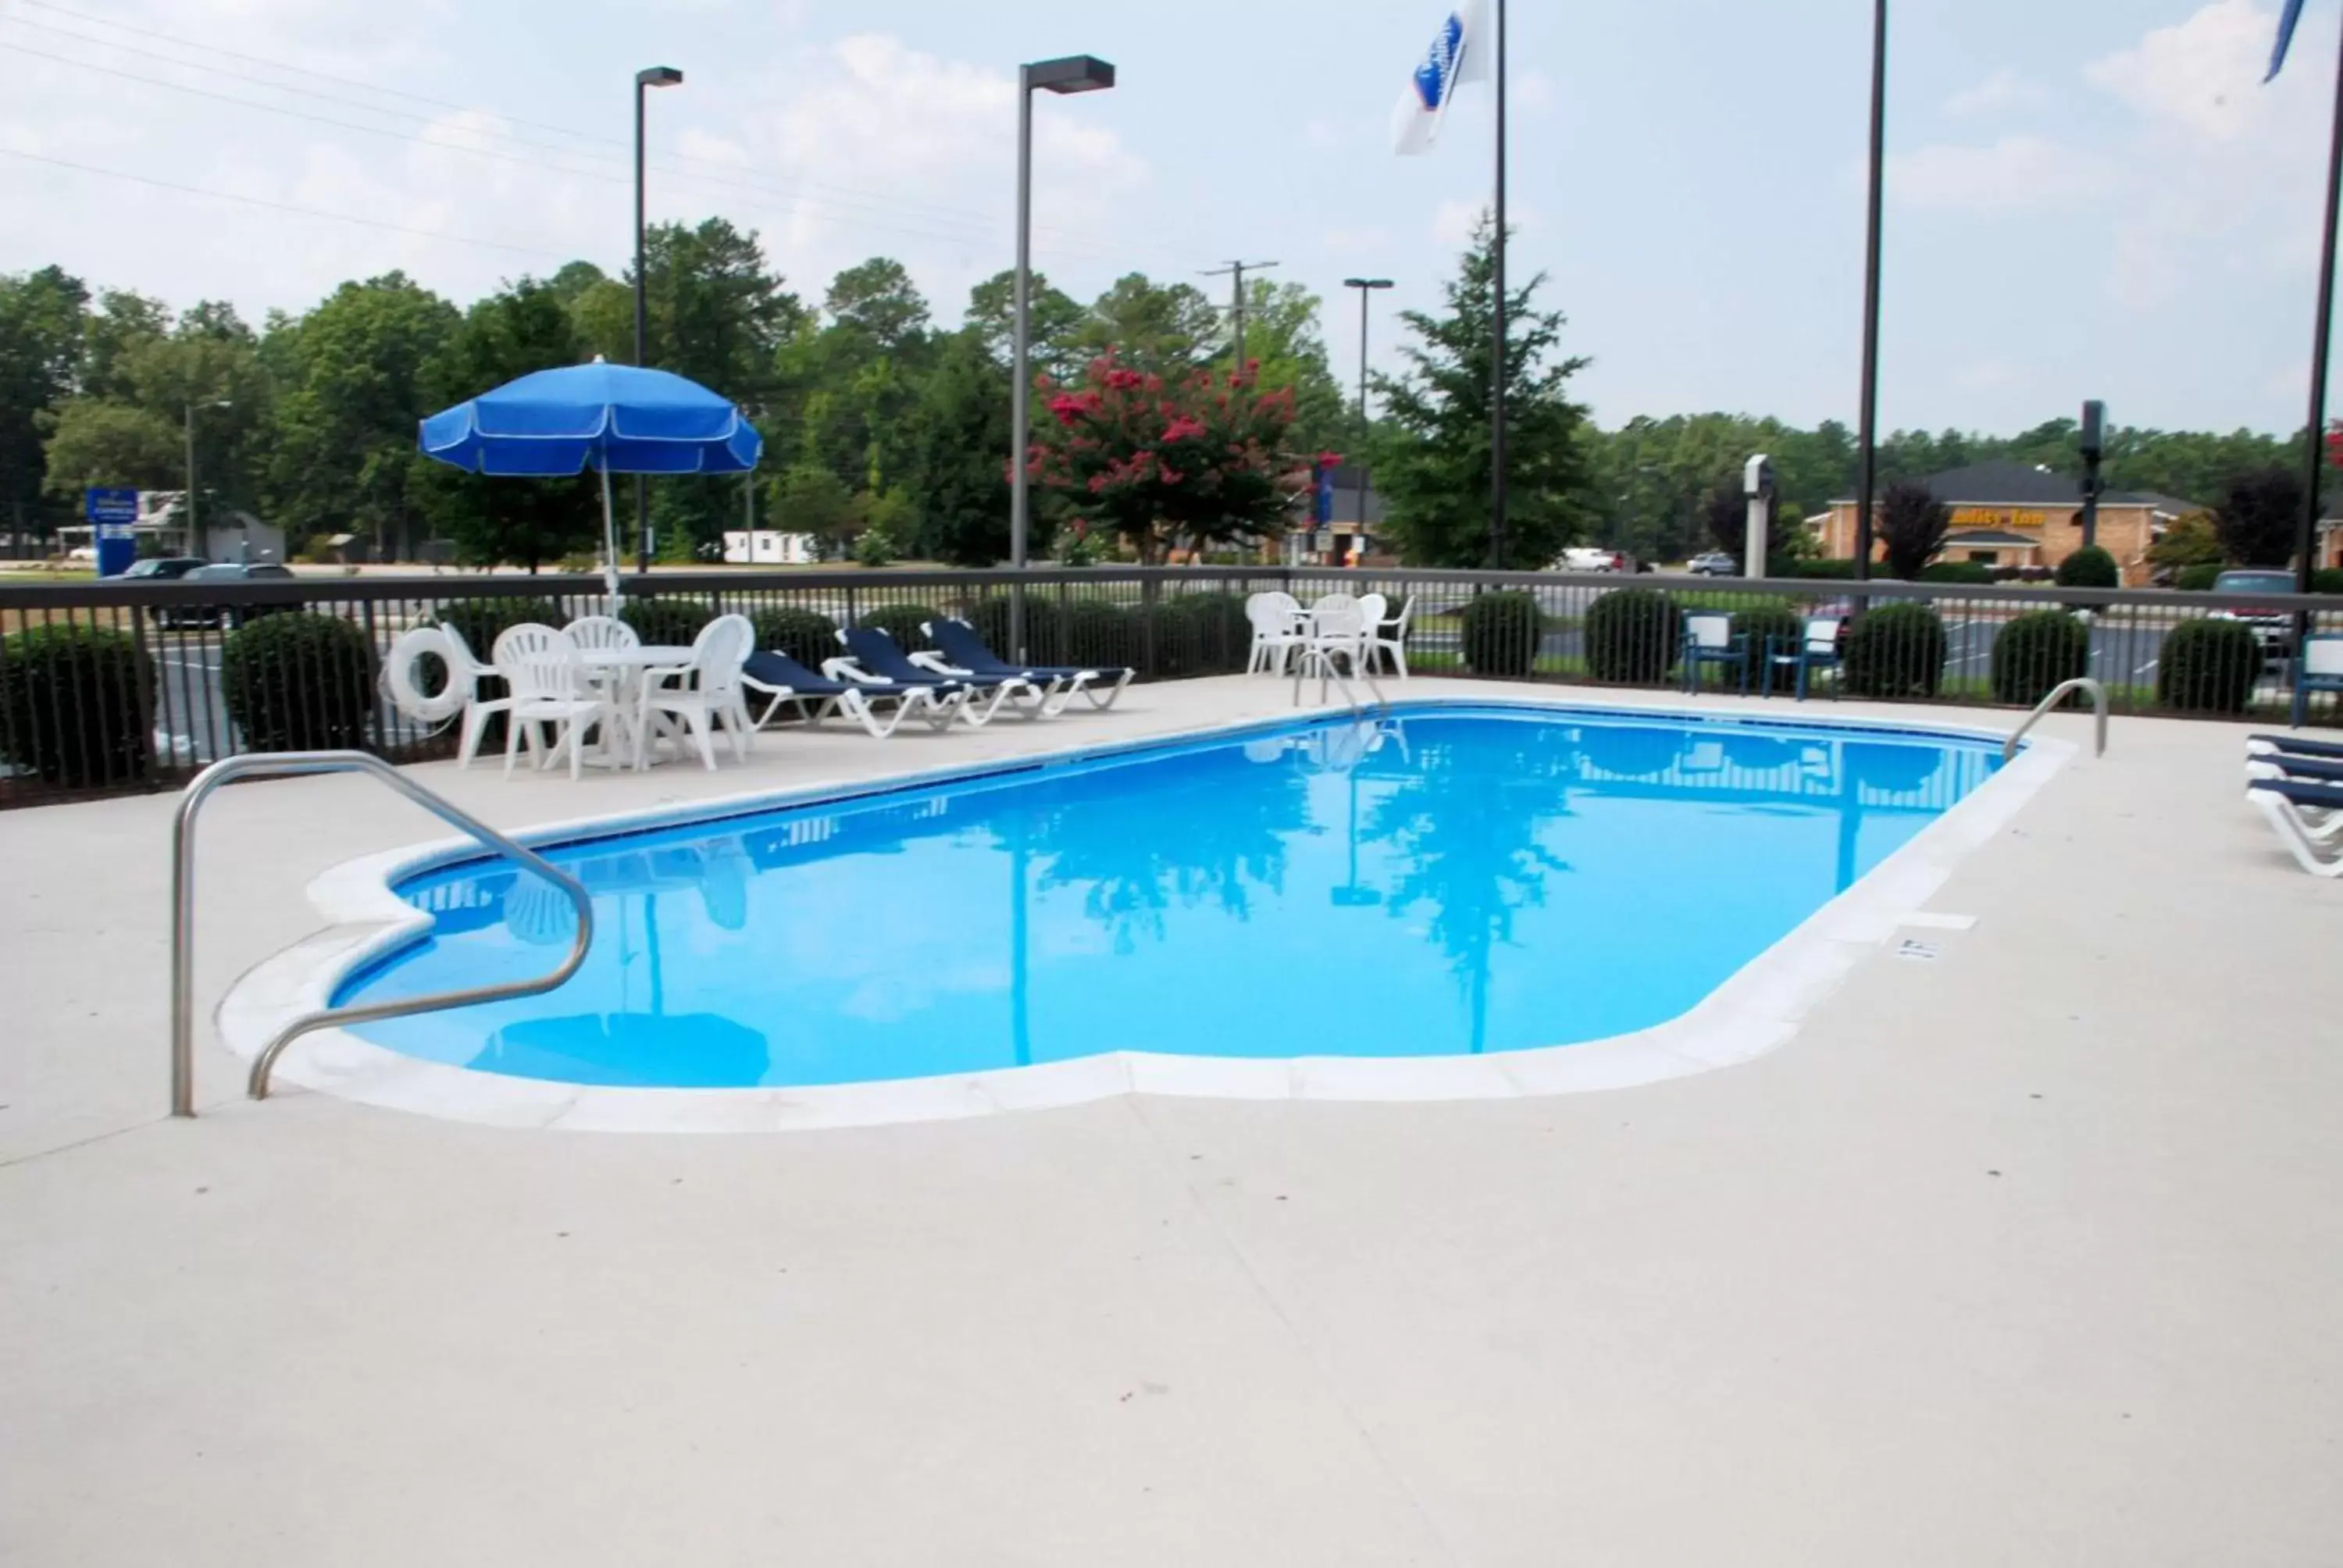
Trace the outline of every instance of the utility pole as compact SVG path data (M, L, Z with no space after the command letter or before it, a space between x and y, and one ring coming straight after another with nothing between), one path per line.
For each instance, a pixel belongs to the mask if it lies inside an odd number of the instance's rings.
M1230 276L1232 279L1233 371L1242 375L1246 363L1244 324L1246 308L1244 281L1247 271L1262 271L1277 267L1281 264L1275 260L1252 262L1233 259L1224 266L1202 272L1199 276Z
M1866 581L1872 574L1876 481L1876 429L1880 322L1888 0L1875 0L1869 134L1866 244L1858 446L1857 506L1855 577ZM1866 601L1857 598L1858 613Z
M1370 428L1367 413L1369 303L1372 292L1393 287L1392 279L1354 277L1344 279L1344 286L1359 290L1360 308L1360 363L1357 413L1361 448L1353 457L1357 509L1355 536L1362 558L1365 555L1367 475L1364 448Z
M1494 244L1493 255L1493 338L1491 406L1492 497L1491 570L1504 569L1508 501L1506 415L1508 308L1506 259L1509 240L1507 212L1507 77L1505 0L1494 0L1494 70L1495 123L1494 149Z

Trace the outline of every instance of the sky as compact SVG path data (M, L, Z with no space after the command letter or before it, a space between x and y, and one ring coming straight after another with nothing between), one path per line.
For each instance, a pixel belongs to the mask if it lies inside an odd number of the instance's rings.
M638 66L674 65L687 80L650 96L651 217L724 216L761 235L771 262L810 300L839 268L878 253L900 258L949 324L973 284L1013 261L1015 61L1090 52L1117 64L1114 91L1037 103L1036 266L1081 298L1130 270L1226 290L1202 272L1242 258L1322 294L1337 376L1355 378L1360 329L1347 275L1392 276L1368 323L1373 363L1393 368L1403 310L1431 308L1493 181L1491 94L1466 87L1430 155L1392 156L1390 112L1449 0L1188 0L1180 6L951 0L0 0L9 93L0 104L0 273L58 263L95 286L298 313L344 279L399 268L459 302L580 256L616 270L631 247L631 93ZM2287 72L2263 87L2278 0L1895 0L1891 45L1882 426L2015 432L2104 397L2118 423L2171 428L2295 429L2304 418L2338 0L2312 0ZM1547 275L1540 303L1569 314L1566 347L1594 361L1574 386L1602 422L1714 410L1853 422L1858 397L1870 10L1865 0L1514 4L1511 36L1513 267Z

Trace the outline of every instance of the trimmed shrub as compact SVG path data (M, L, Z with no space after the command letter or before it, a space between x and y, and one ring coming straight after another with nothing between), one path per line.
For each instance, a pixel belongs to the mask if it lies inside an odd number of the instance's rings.
M2314 571L2312 578L2312 593L2321 595L2343 595L2343 568L2328 568Z
M2179 589L2188 591L2209 591L2225 568L2218 562L2187 566L2177 573L2175 586Z
M1065 601L1056 622L1053 658L1042 658L1037 647L1035 662L1085 666L1135 667L1140 654L1136 617L1112 601L1092 598L1079 598ZM1144 672L1152 679L1155 671Z
M1996 701L2031 709L2059 683L2087 674L2089 631L2087 624L2063 610L2047 609L2023 613L2005 624L1995 639L1991 655L1990 685Z
M1778 642L1785 652L1794 650L1805 629L1805 618L1785 602L1767 601L1735 612L1733 621L1734 633L1746 636L1752 661L1752 689L1764 692L1770 683L1785 691L1795 688L1796 672L1795 665L1775 669L1768 659L1769 645Z
M1924 604L1893 601L1873 607L1847 634L1843 647L1843 676L1849 693L1866 698L1935 697L1940 687L1946 654L1946 635L1940 616Z
M1650 588L1628 588L1605 593L1594 600L1584 619L1584 641L1589 672L1597 680L1645 685L1661 684L1679 658L1683 630L1682 610L1668 595Z
M495 639L512 626L532 623L558 628L569 618L554 600L536 598L507 597L458 600L441 604L436 611L435 621L454 630L461 637L476 660L485 664L492 660Z
M1795 579L1835 580L1853 580L1855 575L1855 562L1851 559L1831 558L1810 558L1800 560L1785 560L1776 567L1769 564L1769 572L1778 578Z
M1468 670L1474 675L1503 678L1526 678L1533 673L1543 630L1543 618L1534 597L1527 591L1503 590L1480 594L1467 602L1460 615L1462 652ZM1616 592L1597 602L1602 603L1622 595ZM1626 595L1647 590L1620 590Z
M1171 602L1192 629L1196 673L1219 673L1242 670L1249 656L1252 634L1242 596L1225 591L1184 595Z
M854 622L858 628L881 630L890 636L906 652L925 651L932 646L921 628L926 622L939 618L940 612L928 606L913 603L896 603L879 606L864 610Z
M2157 695L2159 705L2180 711L2240 714L2246 711L2263 665L2262 648L2252 629L2239 621L2208 618L2187 620L2166 636L2159 651Z
M0 640L0 758L53 785L73 788L126 782L144 776L151 729L151 697L141 698L155 689L156 669L151 657L143 661L132 635L89 625L35 625Z
M1062 640L1061 602L1040 592L1029 592L1024 608L1026 645L1031 664L1046 665L1068 662L1058 656ZM1006 662L1017 660L1011 632L1011 596L1001 594L986 597L970 608L966 617L986 647Z
M716 616L709 605L698 599L669 597L629 599L621 608L618 618L633 628L643 644L653 646L689 646Z
M256 751L363 749L376 697L376 655L372 644L361 628L335 615L304 613L274 616L253 621L227 636L222 649L221 682L227 714L241 731L246 749Z
M1995 580L1993 569L1981 561L1935 561L1922 570L1916 580L1926 582L1989 585Z
M2120 570L2114 556L2102 547L2089 546L2077 550L2063 559L2056 569L2056 580L2060 586L2096 588L2117 588L2121 585Z
M795 607L760 608L750 617L757 648L783 653L810 669L818 670L823 661L843 651L836 635L836 623L825 614Z

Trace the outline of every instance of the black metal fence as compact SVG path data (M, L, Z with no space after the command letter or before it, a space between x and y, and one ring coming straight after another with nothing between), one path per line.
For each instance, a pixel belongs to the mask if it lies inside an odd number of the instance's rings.
M1651 688L1684 684L1686 628L1696 618L1730 617L1724 641L1690 673L1701 687L1789 695L1802 648L1812 695L2028 707L2068 675L2097 676L2119 711L2225 717L2284 717L2291 701L2291 661L2304 636L2343 632L2343 598L1870 582L1805 581L1226 567L1007 572L797 571L670 573L625 582L624 614L650 642L686 642L716 613L749 614L764 645L819 658L840 624L883 624L909 643L933 612L967 617L1006 656L1011 592L1022 587L1027 657L1036 663L1130 664L1150 681L1244 669L1252 641L1243 601L1254 592L1384 594L1389 616L1408 615L1403 653L1413 673ZM411 719L381 696L380 666L399 633L425 623L454 626L483 660L503 628L534 620L556 625L608 607L598 577L447 576L327 577L231 584L98 582L0 588L0 806L174 787L212 759L246 750L347 744L404 761L449 753L451 732ZM2335 697L2319 697L2313 721L2338 723Z

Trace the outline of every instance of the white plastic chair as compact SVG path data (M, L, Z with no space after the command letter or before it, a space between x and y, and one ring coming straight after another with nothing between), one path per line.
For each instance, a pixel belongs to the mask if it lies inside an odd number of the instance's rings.
M1360 599L1344 592L1324 596L1311 606L1300 670L1304 676L1314 668L1324 673L1332 672L1337 658L1348 660L1350 675L1355 677L1362 672L1367 623L1364 606Z
M649 731L655 719L670 719L689 730L707 770L716 769L712 734L719 729L725 730L737 760L746 762L755 727L747 710L741 668L754 648L754 630L747 617L730 613L710 621L696 638L689 666L644 671L635 729L633 766L639 770L647 766Z
M517 755L524 747L536 756L540 770L567 749L573 781L580 776L585 734L595 724L608 724L612 713L608 702L592 689L576 646L564 632L543 625L525 624L508 628L498 639L493 651L495 665L512 690L508 714L505 777L509 779ZM539 727L550 725L555 737L548 748Z
M1289 595L1276 590L1249 596L1244 609L1252 631L1252 642L1246 673L1282 673L1289 658L1306 640L1298 626L1299 604Z
M1413 594L1405 601L1396 620L1380 618L1369 622L1367 651L1370 668L1375 668L1380 662L1379 655L1389 654L1401 679L1409 678L1405 657L1405 644L1415 602Z
M605 615L588 615L572 619L563 629L581 653L631 649L640 646L640 638L635 628L621 619Z
M506 697L483 699L477 695L479 679L501 674L494 666L481 664L454 625L442 621L438 627L455 655L449 665L449 681L460 684L467 695L461 723L458 762L459 769L468 768L475 757L489 719L499 713L509 713L513 701L508 690Z

